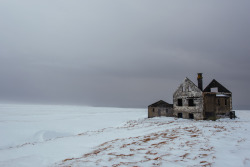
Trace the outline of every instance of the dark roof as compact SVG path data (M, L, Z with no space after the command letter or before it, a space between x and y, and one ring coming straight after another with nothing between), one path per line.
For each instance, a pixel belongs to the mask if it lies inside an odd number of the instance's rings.
M219 87L218 88L218 92L220 92L231 93L231 92L217 81L214 79L213 79L209 85L202 91L205 92L211 92L211 88Z
M166 102L162 100L159 101L154 103L148 106L149 107L173 107L173 105Z

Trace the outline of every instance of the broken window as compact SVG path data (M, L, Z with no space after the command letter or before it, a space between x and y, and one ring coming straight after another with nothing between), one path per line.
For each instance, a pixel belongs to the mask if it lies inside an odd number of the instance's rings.
M188 106L195 106L194 101L194 99L188 99Z
M194 115L191 113L189 113L189 119L194 119Z
M215 88L210 88L210 91L213 92L218 92L218 87L213 87Z
M183 104L182 103L182 99L178 99L178 106L182 106Z

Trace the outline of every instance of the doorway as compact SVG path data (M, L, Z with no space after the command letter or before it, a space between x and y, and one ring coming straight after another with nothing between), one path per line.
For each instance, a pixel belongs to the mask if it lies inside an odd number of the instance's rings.
M178 118L182 118L182 113L178 113Z
M189 119L194 119L194 115L190 113L189 114Z
M162 110L158 109L158 116L161 116L161 111Z

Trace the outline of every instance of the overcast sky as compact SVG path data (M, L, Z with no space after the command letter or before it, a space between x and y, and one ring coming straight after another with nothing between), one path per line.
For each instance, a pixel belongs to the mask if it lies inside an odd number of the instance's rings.
M244 0L193 0L189 1L183 0L82 0L0 0L0 102L6 102L56 104L68 104L121 107L145 107L161 99L171 103L174 92L187 76L196 84L197 72L203 72L204 88L213 79L217 80L233 93L233 106L249 106L250 84L250 0Z

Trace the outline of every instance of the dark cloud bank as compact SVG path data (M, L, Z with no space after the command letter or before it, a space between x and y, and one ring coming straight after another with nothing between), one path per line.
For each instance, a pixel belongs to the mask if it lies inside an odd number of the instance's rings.
M45 0L41 1L23 0L1 0L0 5L0 102L16 102L54 104L70 104L100 106L127 107L144 107L158 100L162 99L172 103L172 94L185 77L188 77L196 83L196 74L203 71L205 87L214 78L220 82L233 92L233 106L241 108L249 108L250 60L250 1L243 0L239 1L217 1L213 0L207 1L161 0L157 1L141 0L135 1L131 0L121 1L109 0L101 1L93 0L89 1L75 0Z

